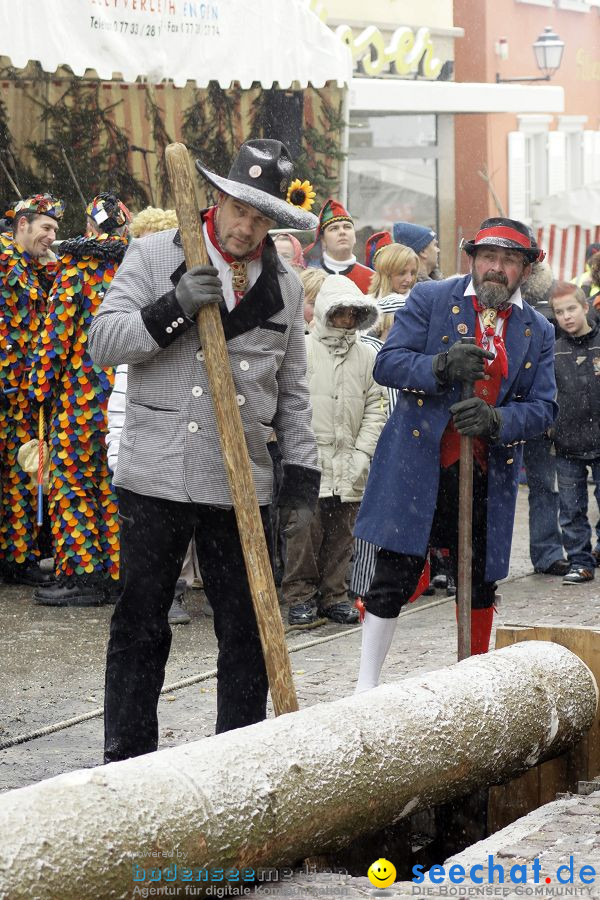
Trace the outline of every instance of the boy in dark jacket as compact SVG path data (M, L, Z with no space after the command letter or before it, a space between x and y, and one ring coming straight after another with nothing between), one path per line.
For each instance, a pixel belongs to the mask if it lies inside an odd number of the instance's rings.
M594 579L595 560L591 544L591 528L587 517L588 506L587 471L590 467L595 485L596 501L600 500L600 326L598 322L591 324L587 317L588 304L582 289L571 283L556 282L550 300L555 319L565 335L557 340L555 348L555 367L559 408L554 437L557 457L557 470L560 506L560 522L564 544L571 567L562 584L580 584Z

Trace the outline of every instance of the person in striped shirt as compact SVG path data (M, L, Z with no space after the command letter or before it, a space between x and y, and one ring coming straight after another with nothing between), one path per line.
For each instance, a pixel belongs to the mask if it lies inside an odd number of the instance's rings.
M390 243L391 238L387 232L378 234L371 256L374 272L369 289L369 294L375 297L379 311L379 318L371 330L362 336L362 340L374 348L377 354L382 347L393 324L396 313L403 308L410 291L416 282L419 269L419 260L416 253L410 248L400 244ZM374 571L378 546L355 537L352 573L350 583L349 596L355 600L360 611L362 598L368 590ZM398 390L388 386L388 417L392 412L397 402Z

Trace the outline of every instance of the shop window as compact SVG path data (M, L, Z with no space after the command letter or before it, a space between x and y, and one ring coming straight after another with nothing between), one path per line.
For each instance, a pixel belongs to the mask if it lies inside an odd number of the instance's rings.
M513 218L530 223L534 215L534 203L548 195L548 170L547 133L527 134L513 131L509 136L509 216Z
M567 170L566 159L567 136L564 132L558 131L552 131L547 134L547 189L546 193L551 196L565 191L567 184L566 174Z
M572 189L580 187L583 183L583 132L575 132L566 135L566 185L567 189Z
M600 131L585 130L583 133L583 185L595 184L600 183Z
M369 233L375 230L390 229L395 221L404 220L426 225L437 231L437 161L439 152L436 115L414 115L361 113L353 111L350 118L348 173L348 204L358 231L363 228Z
M587 121L587 116L579 116L563 115L558 117L558 130L565 133L565 189L572 189L580 187L584 182L584 126Z
M555 188L561 183L561 165L564 170L564 154L562 164L558 160L563 136L558 140L549 137L549 126L553 117L544 115L519 116L519 131L508 134L509 180L509 216L530 223L534 217L535 202L548 196L550 184Z

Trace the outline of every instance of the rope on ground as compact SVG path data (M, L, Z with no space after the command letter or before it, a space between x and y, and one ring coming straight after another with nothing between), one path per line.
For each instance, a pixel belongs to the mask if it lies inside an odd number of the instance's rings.
M80 715L0 742L0 751L25 743L103 716L103 709L101 707ZM295 643L288 647L288 652L292 653L311 648L315 646L349 636L360 631L362 626L360 626L331 634L305 642ZM163 687L161 694L170 693L215 677L217 673L216 668L183 679ZM455 599L450 596L415 608L410 608L400 613L403 617L436 607ZM295 633L289 630L285 634Z

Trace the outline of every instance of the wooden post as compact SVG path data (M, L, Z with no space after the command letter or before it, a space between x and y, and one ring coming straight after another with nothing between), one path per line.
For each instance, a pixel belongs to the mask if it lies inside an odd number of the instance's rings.
M598 709L590 729L579 743L561 756L536 766L520 777L507 783L490 789L488 805L488 832L494 833L542 805L556 799L556 794L576 790L578 781L590 781L600 774L600 709ZM496 648L501 649L523 641L540 640L560 644L575 653L591 670L596 679L600 684L600 630L594 628L535 625L507 625L498 628L496 634Z
M458 567L457 590L458 612L457 626L458 638L458 661L463 660L471 655L471 604L472 582L472 518L473 490L473 440L470 436L460 435L458 532ZM470 399L475 394L472 382L463 382L461 400ZM475 343L475 338L461 338L461 343Z
M198 331L205 358L205 362L224 460L238 526L263 652L275 715L296 711L298 707L280 609L252 474L251 465L240 414L218 304L211 304L201 308L198 317ZM180 142L166 147L166 162L172 187L187 268L211 264L205 247L193 184L193 177L187 148Z

